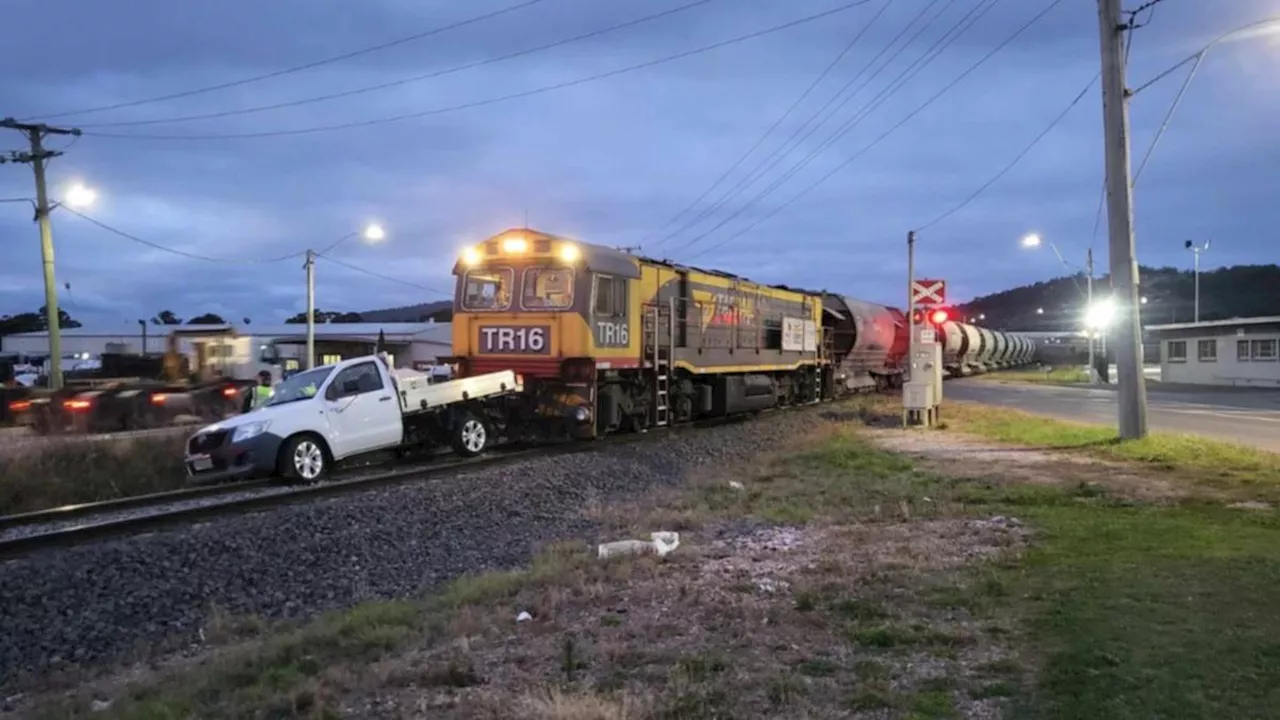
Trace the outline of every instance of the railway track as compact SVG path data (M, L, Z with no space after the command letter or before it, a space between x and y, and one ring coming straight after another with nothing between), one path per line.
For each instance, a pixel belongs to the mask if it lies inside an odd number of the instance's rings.
M678 433L752 420L752 415L713 419L671 428L661 428L644 433L609 436L593 441L571 441L532 445L517 443L500 446L476 458L457 459L446 451L427 461L382 471L345 473L327 481L306 485L287 485L269 480L222 484L0 517L0 560L22 556L37 551L154 531L167 527L187 524L331 496L393 485L436 475L517 462L526 458L587 452L627 444L646 442ZM831 402L762 412L762 415L831 406ZM452 459L432 462L442 455Z

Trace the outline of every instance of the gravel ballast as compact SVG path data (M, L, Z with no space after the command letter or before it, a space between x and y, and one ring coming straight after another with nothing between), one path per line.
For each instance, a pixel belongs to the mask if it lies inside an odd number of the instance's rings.
M766 415L754 421L703 429L689 429L587 452L535 458L516 464L458 472L387 488L280 507L161 532L42 552L0 563L0 618L0 698L24 687L30 679L58 670L96 667L197 645L212 614L257 615L270 619L300 619L369 599L414 596L462 573L524 565L536 543L577 538L598 541L594 524L581 512L589 502L678 484L694 467L738 463L813 428L815 409Z

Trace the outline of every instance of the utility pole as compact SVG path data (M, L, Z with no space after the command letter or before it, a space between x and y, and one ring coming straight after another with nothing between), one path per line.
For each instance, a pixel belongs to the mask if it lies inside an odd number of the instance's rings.
M1146 388L1141 366L1142 346L1136 259L1134 247L1130 149L1123 34L1129 28L1122 20L1121 0L1098 0L1101 54L1110 258L1113 295L1117 304L1116 330L1117 376L1119 407L1119 434L1122 439L1140 439L1148 434Z
M11 152L7 158L0 157L0 162L28 163L32 165L36 187L36 220L39 224L45 293L46 323L49 341L50 364L49 389L56 390L63 388L59 310L57 302L53 243L49 216L51 209L49 205L45 172L47 160L62 154L61 151L46 150L43 146L43 138L48 135L65 135L80 136L81 130L74 128L62 128L39 124L21 123L12 118L0 119L0 127L18 130L26 136L30 147L29 152Z
M906 312L908 323L908 358L905 365L908 379L911 374L911 363L914 358L915 340L915 328L914 317L915 313L914 298L914 247L916 239L915 231L908 231L907 242L908 286Z
M1192 251L1194 255L1194 313L1193 322L1198 323L1200 312L1200 253L1208 251L1211 241L1206 240L1203 246L1196 246L1190 239L1185 242L1185 248Z
M315 359L315 283L314 270L316 253L309 249L306 253L306 259L305 264L307 289L306 294L306 356L305 368L309 370L314 367Z
M1093 308L1093 278L1094 272L1092 247L1087 249L1086 270L1087 281L1086 288L1086 320ZM1086 326L1088 354L1088 370L1090 378L1095 378L1094 328Z

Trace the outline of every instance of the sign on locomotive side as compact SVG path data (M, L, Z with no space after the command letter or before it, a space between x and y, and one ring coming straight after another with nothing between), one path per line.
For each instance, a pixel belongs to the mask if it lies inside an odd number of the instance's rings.
M913 306L946 305L945 280L921 279L913 281L911 291Z

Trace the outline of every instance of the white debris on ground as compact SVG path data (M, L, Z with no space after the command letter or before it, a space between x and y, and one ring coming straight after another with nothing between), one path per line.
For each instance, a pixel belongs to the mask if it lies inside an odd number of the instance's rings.
M657 531L650 534L652 540L646 541L633 539L616 541L600 544L598 548L598 557L603 559L619 555L654 553L661 557L675 550L679 545L679 533L667 531Z

